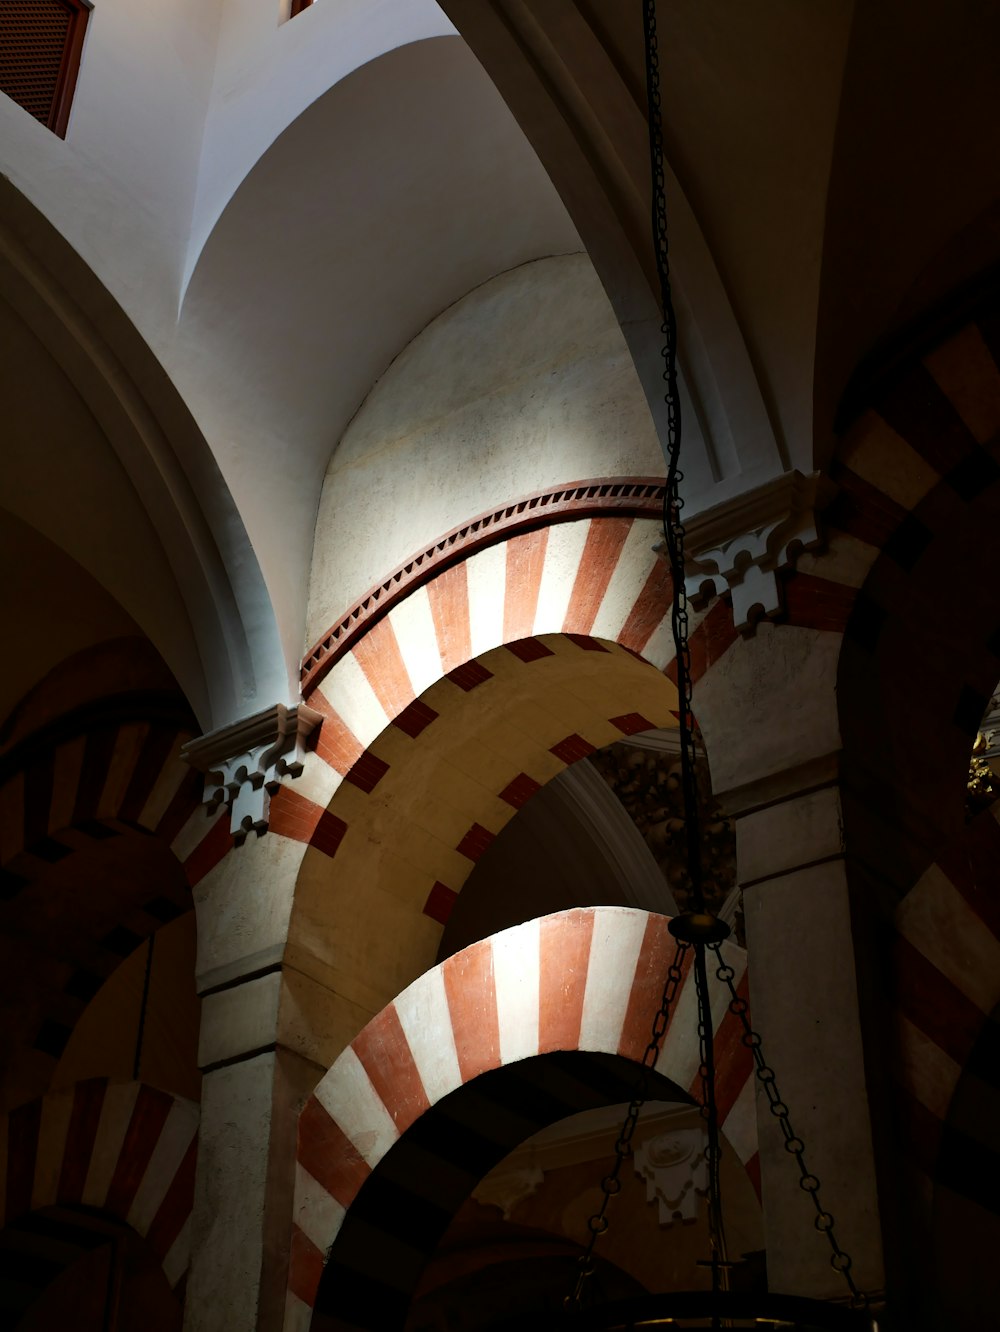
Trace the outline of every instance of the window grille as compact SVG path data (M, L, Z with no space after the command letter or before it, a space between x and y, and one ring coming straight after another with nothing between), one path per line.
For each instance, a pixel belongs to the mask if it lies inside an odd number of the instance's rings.
M87 21L92 6L88 0L0 0L0 90L61 137L65 137Z

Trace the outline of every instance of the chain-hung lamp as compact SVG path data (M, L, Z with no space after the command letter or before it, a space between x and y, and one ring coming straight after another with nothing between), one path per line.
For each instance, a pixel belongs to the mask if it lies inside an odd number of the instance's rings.
M652 198L652 233L661 298L668 465L664 504L665 549L672 577L671 623L676 655L682 792L685 814L687 868L690 882L690 908L669 923L676 946L634 1092L616 1143L614 1163L602 1182L602 1203L589 1220L588 1242L577 1263L574 1287L566 1299L562 1324L550 1314L518 1322L518 1329L565 1327L566 1332L601 1332L637 1328L727 1328L842 1329L846 1332L878 1332L868 1298L854 1280L850 1256L837 1241L834 1216L822 1206L819 1180L806 1165L805 1145L793 1127L789 1108L780 1096L774 1070L766 1063L759 1034L751 1028L747 1002L737 994L734 971L725 961L720 948L730 928L707 908L703 884L685 573L681 486L681 413L677 376L677 330L670 285L656 0L643 0ZM609 1204L622 1188L622 1174L688 961L696 984L702 1113L706 1131L710 1289L652 1295L617 1303L596 1304L588 1297L598 1239L609 1227ZM721 1149L709 983L710 968L730 993L729 1009L742 1023L744 1045L751 1050L756 1074L783 1135L785 1148L798 1169L800 1186L812 1201L815 1232L829 1244L832 1265L843 1277L845 1298L839 1303L777 1293L730 1291L720 1180Z

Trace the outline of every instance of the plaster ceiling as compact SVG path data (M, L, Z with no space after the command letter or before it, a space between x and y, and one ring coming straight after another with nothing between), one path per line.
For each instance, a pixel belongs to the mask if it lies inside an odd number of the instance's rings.
M456 38L437 38L397 49L354 72L313 104L267 151L237 191L205 246L187 291L170 368L210 442L245 519L277 609L284 638L301 648L303 603L317 505L326 465L351 416L395 355L444 308L495 274L541 256L579 249L579 240L552 186L503 102L464 43Z

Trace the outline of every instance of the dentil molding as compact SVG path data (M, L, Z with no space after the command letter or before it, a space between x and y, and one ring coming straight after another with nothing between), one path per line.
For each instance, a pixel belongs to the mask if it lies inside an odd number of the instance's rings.
M277 705L191 741L182 747L182 758L205 775L204 801L211 811L224 803L230 810L231 829L238 846L252 831L262 836L268 829L270 795L280 787L282 778L297 778L303 770L306 740L322 721L322 715L302 704L289 706Z
M759 619L778 615L782 609L777 571L793 566L800 552L815 549L823 543L817 515L831 497L834 486L818 472L807 475L792 470L685 521L686 592L696 610L701 608L711 597L731 592L735 628L747 633Z

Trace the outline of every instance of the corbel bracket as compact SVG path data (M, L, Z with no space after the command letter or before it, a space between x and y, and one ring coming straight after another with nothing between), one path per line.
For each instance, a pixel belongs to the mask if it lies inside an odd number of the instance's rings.
M211 811L223 804L229 807L232 832L237 845L241 845L252 831L261 837L268 829L270 796L279 788L282 777L295 778L301 774L305 759L307 738L322 723L322 715L302 704L289 707L279 704L189 742L182 747L182 758L205 775L204 802Z
M792 470L685 521L686 591L695 609L701 609L711 597L731 592L735 627L742 633L751 632L758 619L777 615L782 611L781 595L776 573L780 569L792 566L800 553L823 545L817 515L831 497L835 487L818 472L807 475Z
M644 1142L635 1151L633 1161L635 1173L646 1182L647 1202L657 1201L660 1226L671 1226L675 1221L692 1222L697 1219L700 1201L708 1195L708 1164L705 1153L707 1137L703 1129L698 1127L665 1132Z

